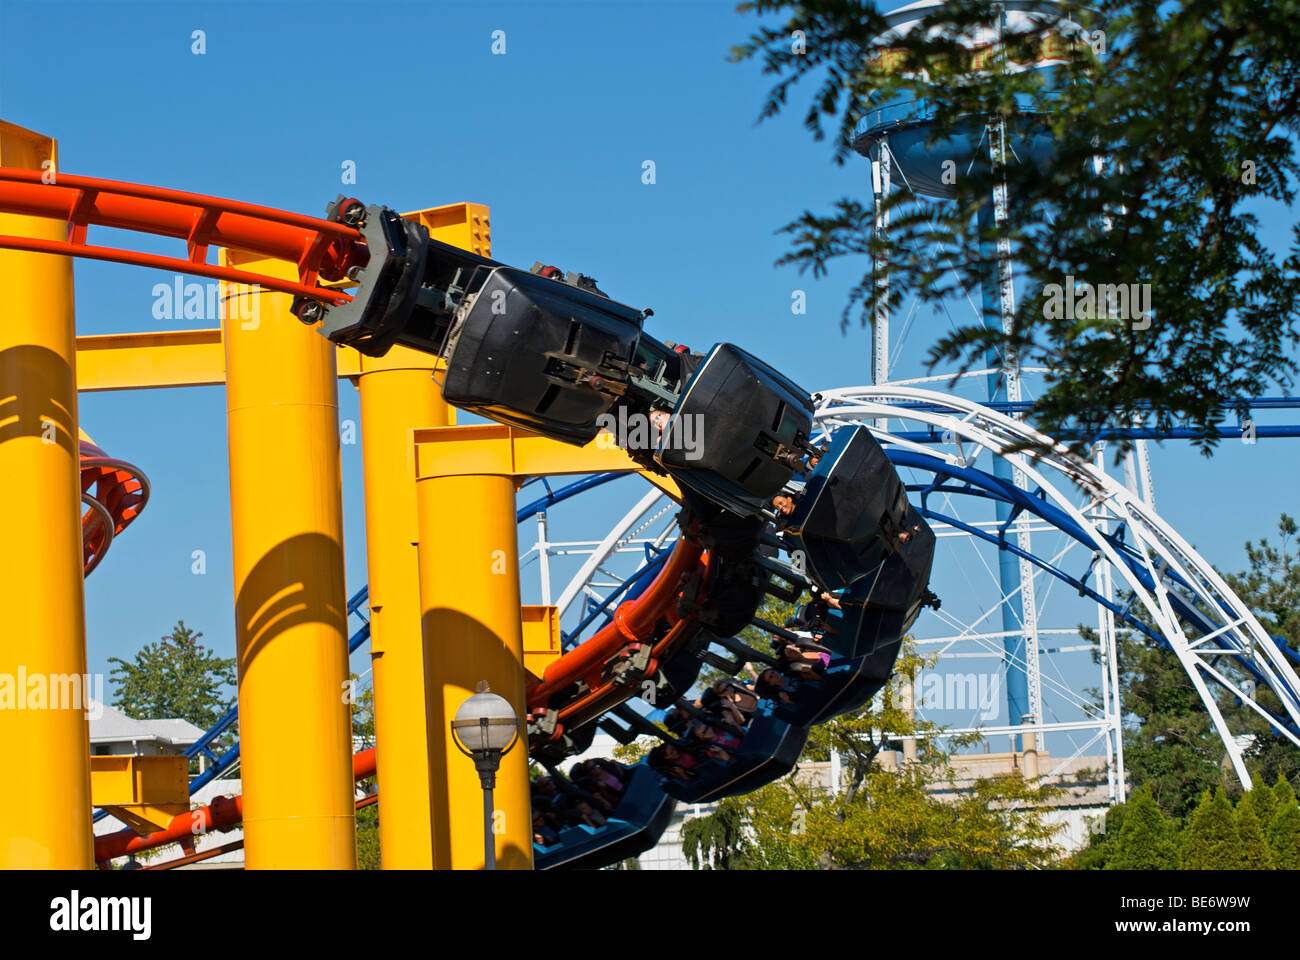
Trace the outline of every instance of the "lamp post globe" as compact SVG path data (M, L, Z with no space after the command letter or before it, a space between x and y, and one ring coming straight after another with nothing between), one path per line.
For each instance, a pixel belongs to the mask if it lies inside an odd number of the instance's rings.
M485 869L495 869L495 844L493 832L493 794L496 773L502 756L511 750L518 738L519 720L509 702L504 698L491 692L486 681L478 683L476 693L465 700L458 709L450 725L454 741L459 749L474 760L484 793Z

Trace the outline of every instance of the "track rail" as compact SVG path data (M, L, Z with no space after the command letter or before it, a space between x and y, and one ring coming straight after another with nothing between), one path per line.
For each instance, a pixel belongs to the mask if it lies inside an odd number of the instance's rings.
M368 253L357 230L344 224L252 204L188 192L96 178L0 167L0 211L63 221L68 225L68 240L58 241L8 235L0 236L0 248L86 258L180 272L298 295L333 304L345 303L352 297L342 291L317 286L317 280L341 281L350 266L365 264ZM87 243L89 227L100 226L182 240L186 243L187 257L179 258ZM210 246L224 246L294 263L300 272L298 282L206 262Z

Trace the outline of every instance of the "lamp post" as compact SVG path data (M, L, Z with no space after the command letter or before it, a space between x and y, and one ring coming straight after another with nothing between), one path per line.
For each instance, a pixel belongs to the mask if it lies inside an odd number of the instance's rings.
M519 720L508 701L490 691L486 680L477 684L477 691L460 706L450 726L457 748L474 760L484 793L485 869L496 870L495 844L493 830L493 794L496 773L502 756L510 751L518 738Z

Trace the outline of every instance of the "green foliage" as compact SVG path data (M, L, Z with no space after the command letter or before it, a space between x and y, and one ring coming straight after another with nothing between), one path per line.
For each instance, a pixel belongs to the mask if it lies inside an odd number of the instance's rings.
M1108 808L1099 823L1094 820L1088 843L1069 857L1062 865L1068 868L1078 870L1096 870L1105 869L1107 865L1116 854L1127 808L1127 803L1119 803Z
M1267 839L1275 868L1281 870L1300 870L1300 810L1297 806L1296 795L1289 782L1280 777L1272 790L1276 799L1276 809L1267 829Z
M1124 731L1125 764L1134 784L1146 786L1165 814L1178 820L1186 817L1204 791L1222 785L1223 777L1219 764L1225 750L1187 673L1173 653L1132 630L1117 632L1117 649L1123 713L1128 719ZM1090 630L1082 628L1085 638L1096 637Z
M991 317L949 318L955 329L932 344L928 362L983 367L1002 358L1049 369L1030 416L1050 436L1072 425L1086 432L1141 416L1165 428L1183 417L1200 430L1197 442L1208 455L1216 442L1215 425L1225 420L1225 398L1256 395L1294 382L1300 311L1300 225L1292 225L1291 248L1280 256L1258 237L1260 203L1291 203L1300 166L1295 156L1300 105L1300 23L1293 4L1262 0L1175 0L1162 4L1131 4L1123 0L1061 3L1056 11L1092 30L1104 28L1105 55L1082 42L1062 46L1053 91L1046 88L1042 71L1008 69L1010 63L1038 60L1041 32L1054 27L1050 15L1032 32L1009 31L978 72L958 34L989 25L997 7L986 0L954 0L928 11L917 29L881 40L890 28L880 4L866 0L756 0L740 5L763 23L732 54L734 60L757 58L774 82L760 113L763 119L783 112L793 86L805 79L815 86L804 124L819 139L831 134L835 162L845 163L855 131L875 107L893 99L923 100L933 118L930 143L971 133L982 148L949 184L952 200L931 203L900 187L889 199L890 229L877 235L872 205L852 196L839 199L825 215L806 211L784 228L793 246L781 261L822 276L835 261L887 264L891 283L883 287L868 269L851 292L841 323L869 322L880 305L896 310L909 295L935 307L962 297L992 270L992 243L1004 240L1027 283L1008 333ZM1052 309L1051 284L1058 296L1068 277L1092 284L1148 284L1154 312L1139 324L1097 310L1081 316ZM990 133L1009 137L1042 132L1051 135L1055 154L1046 165L990 158ZM975 215L1002 182L1015 198L1004 223ZM806 49L790 42L795 30L806 36Z
M1230 870L1243 868L1238 831L1233 809L1223 788L1219 787L1213 793L1205 791L1192 814L1183 840L1181 863L1184 870Z
M1238 802L1238 812L1244 806L1251 807L1261 829L1266 831L1277 809L1277 799L1273 791L1261 777L1257 775L1253 778L1253 785L1252 790L1243 795Z
M1239 839L1240 868L1251 870L1265 870L1272 869L1272 857L1265 839L1265 835L1253 805L1248 801L1249 793L1237 804L1237 828Z
M1178 869L1179 853L1173 838L1175 828L1152 797L1149 789L1144 787L1136 791L1126 805L1126 809L1114 848L1104 865L1105 869L1122 870L1147 870Z
M375 707L373 686L359 687L360 678L355 674L350 674L350 679L346 694L351 710L351 721L354 750L361 750L375 746L376 741L375 728ZM360 787L367 792L376 790L377 779L373 776L357 782Z
M1247 601L1251 610L1270 634L1281 637L1293 648L1300 649L1300 555L1296 550L1298 528L1295 518L1283 513L1278 522L1279 543L1275 546L1265 539L1257 543L1248 540L1245 545L1249 566L1246 572L1225 575L1225 579L1239 597Z
M108 663L115 664L109 676L115 687L115 705L135 719L182 718L204 729L213 725L234 703L233 688L236 682L234 658L221 658L198 641L204 635L187 627L181 619L170 633L138 650L132 662L112 656Z
M371 804L356 811L356 841L357 869L368 870L381 870L381 858L379 832L379 804Z
M1234 575L1225 573L1224 579L1260 621L1265 630L1283 640L1294 649L1300 649L1300 556L1296 552L1297 524L1294 518L1284 513L1278 521L1278 542L1276 546L1265 540L1245 544L1250 569ZM1270 782L1283 775L1294 784L1300 783L1300 753L1292 742L1281 735L1259 715L1241 706L1229 705L1235 729L1253 735L1245 756L1252 774ZM1276 715L1285 715L1285 710L1271 690L1260 683L1255 694L1260 704Z
M681 832L683 853L694 869L717 870L743 869L748 866L747 856L750 845L745 836L744 821L746 806L744 799L732 797L720 801L715 811L706 816L693 818L684 822Z

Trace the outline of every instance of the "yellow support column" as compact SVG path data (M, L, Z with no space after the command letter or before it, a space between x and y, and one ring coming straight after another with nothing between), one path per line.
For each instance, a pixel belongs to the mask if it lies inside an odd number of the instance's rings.
M353 869L356 863L350 708L345 694L348 680L346 604L342 542L341 478L335 348L289 313L290 296L274 292L226 290L223 336L225 346L245 850L248 868ZM293 265L224 250L222 262L264 274L297 276Z
M0 328L0 475L19 502L4 511L0 539L0 577L10 623L0 647L0 743L4 744L9 786L0 792L0 868L89 868L93 865L88 731L83 686L86 670L72 260L65 257L6 250L0 252L0 282L4 287L5 308ZM0 122L0 165L56 172L57 146L53 139ZM66 239L66 225L58 221L0 214L0 233L60 241Z
M417 546L417 516L411 436L412 429L454 424L454 409L445 403L434 377L435 357L399 346L380 359L361 356L359 374L354 380L360 391L366 515L367 549L378 790L382 800L379 823L382 862L384 869L429 869L433 867L433 739L432 714L428 697L429 677L421 619ZM490 257L490 225L486 206L462 203L403 214L425 225L434 238Z
M417 544L417 517L411 432L415 427L448 425L453 417L433 379L434 357L397 346L382 358L362 357L359 380L363 453L378 790L382 799L379 822L382 862L385 869L432 869L433 863L431 718L426 692L428 672L421 621Z
M475 692L478 681L488 681L492 692L508 699L521 721L521 739L502 760L494 792L497 866L502 869L532 869L532 835L525 740L523 736L524 675L515 501L515 482L509 439L487 441L486 455L474 458L465 475L454 474L455 465L440 457L446 468L422 469L417 459L417 494L419 518L419 570L423 625L434 684L432 689L435 805L435 864L438 868L481 869L484 865L483 793L473 761L459 752L451 738L450 723L461 703ZM454 443L458 432L478 433L484 428L470 427L420 431L420 440Z

